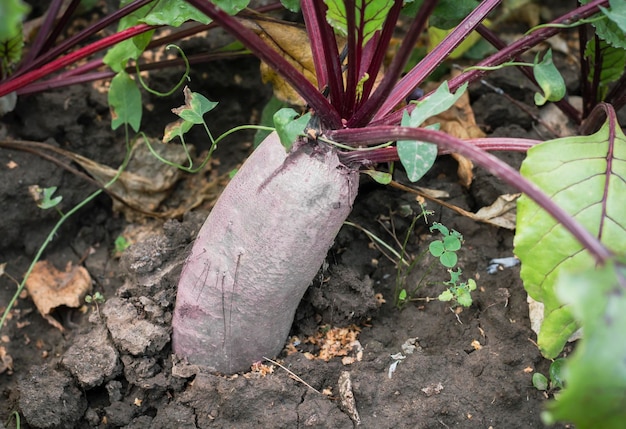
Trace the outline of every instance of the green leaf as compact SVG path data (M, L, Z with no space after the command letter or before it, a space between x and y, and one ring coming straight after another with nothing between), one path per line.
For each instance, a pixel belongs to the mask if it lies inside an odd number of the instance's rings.
M609 0L610 10L600 6L599 7L604 14L614 23L618 26L621 31L626 33L626 2L619 0Z
M211 101L199 93L193 92L186 86L183 91L185 96L185 104L178 108L172 109L172 112L176 114L184 120L193 124L203 124L204 122L203 115L212 110L217 106L218 102Z
M124 70L129 60L131 59L135 60L139 58L151 40L154 30L151 30L119 43L108 50L103 59L103 62L109 66L114 72L120 72Z
M469 279L467 283L468 289L469 291L473 291L476 290L477 286L476 281L473 279Z
M410 181L415 182L422 178L432 167L437 157L438 149L436 145L431 143L409 140L403 140L396 143L399 158L405 170ZM410 117L405 110L401 123L402 126L412 126ZM438 124L434 124L426 128L433 129L438 129Z
M448 57L450 59L457 59L462 56L477 43L483 39L477 31L473 31L459 46L452 51ZM449 34L454 30L452 28L446 30L430 25L427 30L428 34L428 40L429 52L433 49Z
M0 3L0 24L0 41L10 40L17 36L17 35L22 36L21 24L30 10L30 7L21 0L2 0Z
M450 232L448 228L444 225L440 223L436 222L434 222L432 226L430 228L430 232L439 231L442 235L446 236L450 235Z
M294 119L299 115L293 108L283 108L274 114L273 118L275 127L282 144L288 150L290 150L297 137L303 134L306 127L310 119L311 115L310 112L296 119Z
M390 173L373 170L366 169L361 171L362 173L366 174L371 177L378 183L385 185L388 185L392 180L392 176Z
M536 184L556 203L571 215L616 254L626 254L626 211L623 206L626 193L626 137L618 124L607 121L597 133L589 136L569 137L546 142L529 149L520 171L522 175ZM544 303L544 319L538 338L538 344L545 357L554 358L561 350L567 339L576 328L570 309L557 299L555 288L556 279L561 272L594 267L595 260L566 229L525 195L518 200L517 223L515 242L515 252L521 261L521 275L526 290L533 299Z
M111 126L113 130L117 129L121 124L128 124L136 132L139 130L142 116L142 110L141 95L139 90L133 79L125 72L119 72L112 80L109 90L108 97L108 101L112 118Z
M458 260L456 253L452 252L445 251L439 258L442 265L448 268L451 268L455 266Z
M556 388L560 389L564 388L564 373L563 369L567 360L563 358L555 359L550 366L549 370L549 374L552 388Z
M225 12L229 14L229 15L233 15L244 9L249 4L249 0L212 0L212 2Z
M449 29L457 25L474 9L478 6L479 1L475 0L440 0L434 10L432 15L429 20L430 25L443 29Z
M295 13L300 11L300 0L281 0L281 2L285 8L289 10L290 11Z
M457 289L456 298L457 302L464 307L470 307L472 303L472 299L471 295L467 289L463 288L459 288Z
M271 127L274 125L273 119L273 115L279 110L288 106L288 104L273 96L268 102L263 109L260 120L259 125ZM253 142L253 147L256 148L272 131L258 130L255 134Z
M534 373L532 377L532 383L535 388L541 391L546 391L548 388L548 380L543 374L539 373Z
M438 296L438 300L445 302L451 301L454 297L454 296L450 290L445 290Z
M48 209L52 208L56 206L61 202L63 197L61 196L52 197L56 191L58 187L54 186L42 189L42 200L38 203L38 207L42 209Z
M364 46L374 34L377 31L381 29L389 11L393 5L393 0L355 0L355 21L357 34L361 34L363 39L362 45ZM328 7L326 18L329 24L339 33L344 36L348 34L346 10L346 6L344 0L323 0Z
M447 251L456 251L460 249L461 247L461 243L459 239L455 236L451 235L444 238L443 241L444 246Z
M442 241L437 240L432 242L429 245L429 251L432 255L436 257L440 257L445 251L445 249L444 245Z
M605 9L603 12L609 19L596 21L592 23L596 30L596 35L611 45L618 48L626 48L626 31L622 28L625 24L624 20L621 18L624 13L624 2L621 0L611 0L609 3L611 7L610 11ZM581 4L587 4L592 0L580 0Z
M399 294L398 297L398 301L400 302L404 302L406 300L407 296L407 291L404 289L402 289Z
M211 19L197 9L185 2L166 0L159 0L154 4L147 15L138 21L151 25L167 25L177 27L188 21L195 21L204 24L210 23ZM235 3L234 7L238 7L236 2L232 1L228 3Z
M459 98L463 95L467 88L467 83L463 84L453 95L449 90L448 82L445 81L437 88L438 89L426 98L415 103L416 106L411 113L410 119L405 126L404 117L401 125L404 126L418 127L426 120L443 112L444 112L453 106Z
M619 48L615 48L604 41L600 39L600 69L599 84L601 93L599 99L603 99L609 84L619 79L624 72L626 65L626 50ZM587 78L591 83L593 81L595 72L595 59L596 43L592 40L587 43L585 51L585 56L590 59L590 69Z
M584 327L583 337L565 363L564 372L568 382L556 401L551 401L548 405L548 411L542 415L545 422L565 421L573 423L577 429L622 429L626 420L626 341L624 341L624 328L626 324L626 268L623 263L611 262L599 269L592 267L582 272L577 270L564 273L560 276L556 288L559 298L571 307L576 318Z
M559 101L565 96L566 90L565 83L563 78L553 62L551 49L548 49L540 63L538 62L539 56L539 52L535 59L535 64L533 68L534 76L543 93L535 93L534 100L536 105L540 106L544 105L547 101Z
M12 70L12 66L18 63L22 56L24 42L22 32L22 25L20 21L18 28L18 30L13 37L2 39L0 39L0 71L4 72L7 76Z

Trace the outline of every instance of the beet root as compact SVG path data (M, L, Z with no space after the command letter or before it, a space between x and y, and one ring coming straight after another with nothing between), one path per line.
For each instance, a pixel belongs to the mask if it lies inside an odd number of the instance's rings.
M324 144L316 145L302 144L287 155L276 134L272 133L252 154L225 189L200 231L180 277L173 321L173 348L175 353L192 364L201 365L222 373L233 373L249 369L250 365L266 357L273 358L282 350L290 329L298 303L320 267L340 228L350 212L358 190L358 173L341 164L334 149Z

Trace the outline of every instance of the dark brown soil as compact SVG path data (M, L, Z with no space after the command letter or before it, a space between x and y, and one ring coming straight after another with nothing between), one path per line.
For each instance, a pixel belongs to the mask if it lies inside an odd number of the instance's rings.
M340 399L339 379L349 373L357 411L363 428L541 428L540 412L547 399L531 385L534 371L546 372L548 365L534 345L519 268L504 269L491 276L485 270L491 258L512 256L513 232L471 221L433 203L427 206L436 212L431 219L463 233L465 240L459 263L465 277L477 280L473 306L462 311L439 301L414 301L398 311L393 302L397 268L359 230L345 225L328 257L328 268L311 287L297 313L291 335L303 339L329 327L358 326L362 358L345 365L339 356L328 361L307 358L304 352L319 353L315 346L302 343L277 358L283 366L264 376L257 372L230 377L195 371L172 359L169 340L177 277L188 247L207 212L200 208L183 219L149 225L154 234L127 249L120 260L113 257L114 241L127 222L111 209L111 199L102 195L62 226L42 257L62 269L68 261L85 265L92 277L95 289L105 296L106 302L83 312L63 308L54 314L67 329L62 334L39 315L29 297L20 298L3 330L0 344L12 359L12 369L0 374L0 428L16 410L22 416L21 428L289 428L302 427L353 428L354 416ZM0 149L0 205L4 213L0 225L0 261L13 278L20 279L58 217L58 212L38 210L28 193L28 185L58 186L66 211L96 188L34 154ZM45 141L115 167L124 154L123 133L110 132L105 95L86 86L21 99L15 112L1 119L3 138ZM207 77L193 76L191 87L221 103L208 122L219 131L256 120L270 90L260 84L254 60L218 64ZM363 180L351 220L395 246L394 238L382 226L393 227L398 240L403 241L412 218L402 216L407 207L418 212L415 196ZM420 186L449 192L448 202L473 211L511 190L478 169L469 190L458 184L455 161L444 156ZM477 85L471 92L479 126L495 134L533 137L533 119ZM148 98L152 112L146 112L144 131L158 139L165 124L175 119L168 110L183 103L180 95L177 100ZM240 134L215 153L224 172L241 162L250 148L251 134ZM413 256L423 252L432 238L427 226L419 222L406 250ZM4 307L16 289L8 275L0 277L0 303ZM416 284L430 261L423 262L408 276L407 287ZM429 285L418 291L417 299L439 295L442 285ZM507 89L523 87L512 81L510 71L494 82ZM439 266L427 279L447 281L447 273ZM392 355L402 352L404 357L391 375ZM518 167L522 156L503 154L505 159ZM379 307L373 294L380 294L386 302ZM402 347L405 343L416 346L411 355ZM190 139L201 147L198 133ZM11 160L19 167L8 169ZM6 427L16 427L14 418Z

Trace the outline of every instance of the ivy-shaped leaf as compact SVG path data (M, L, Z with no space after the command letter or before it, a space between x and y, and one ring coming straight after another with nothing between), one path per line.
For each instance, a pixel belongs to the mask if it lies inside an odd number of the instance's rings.
M290 150L293 144L298 136L304 134L304 130L309 122L311 115L312 114L308 113L296 119L295 118L299 115L293 108L282 108L275 113L273 117L274 124L277 133L282 143L286 150Z
M546 142L529 149L520 171L527 178L536 184L554 201L597 237L608 248L618 254L626 254L626 211L623 206L626 193L626 137L617 123L608 120L594 135L563 138ZM594 267L595 260L566 229L525 195L518 199L517 228L515 239L515 252L522 262L521 275L526 290L533 299L544 303L544 319L538 338L538 344L545 357L552 358L557 356L568 338L577 328L569 307L563 305L556 295L555 282L561 272Z
M584 328L583 338L577 345L572 355L566 359L563 370L566 381L564 390L560 392L558 399L549 403L547 412L542 415L545 422L549 424L558 421L573 422L578 429L616 429L624 427L626 419L626 341L624 341L624 327L626 327L626 267L623 262L614 261L599 269L592 267L582 272L578 270L563 273L555 286L558 297L570 307L575 317ZM552 377L552 366L550 375L554 384L556 377Z
M214 102L209 100L201 94L193 92L186 86L183 91L185 96L185 105L172 109L172 112L176 114L183 119L194 124L200 124L204 123L203 116L217 106L218 102Z
M355 31L362 36L364 46L376 32L381 29L389 11L393 5L393 0L355 0ZM347 36L348 32L346 10L346 6L344 0L324 0L327 6L327 14L326 18L330 25L342 35Z
M128 124L136 133L139 130L142 116L142 111L141 94L134 80L125 72L120 72L112 79L108 95L108 101L112 118L111 124L113 131L123 124Z
M535 64L533 68L534 76L543 93L535 93L534 100L536 105L540 106L544 105L547 101L559 101L565 96L566 88L564 80L560 73L554 64L552 58L552 52L549 48L540 62L538 53L535 59Z
M203 115L216 108L218 103L209 100L201 94L193 92L186 86L183 91L185 98L185 105L172 109L172 112L178 115L181 119L167 125L164 132L163 142L166 143L177 137L181 137L191 129L193 125L204 123Z

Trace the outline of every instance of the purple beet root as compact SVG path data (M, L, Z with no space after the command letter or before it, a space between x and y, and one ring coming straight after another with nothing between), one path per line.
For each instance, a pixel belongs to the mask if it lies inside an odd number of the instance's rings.
M275 357L284 346L298 303L320 267L342 224L349 214L358 190L358 172L341 165L334 149L328 146L296 145L290 154L286 153L276 134L272 133L247 160L223 192L199 233L190 255L181 273L173 322L173 348L175 353L192 364L201 365L222 373L232 373L247 370L253 362Z

